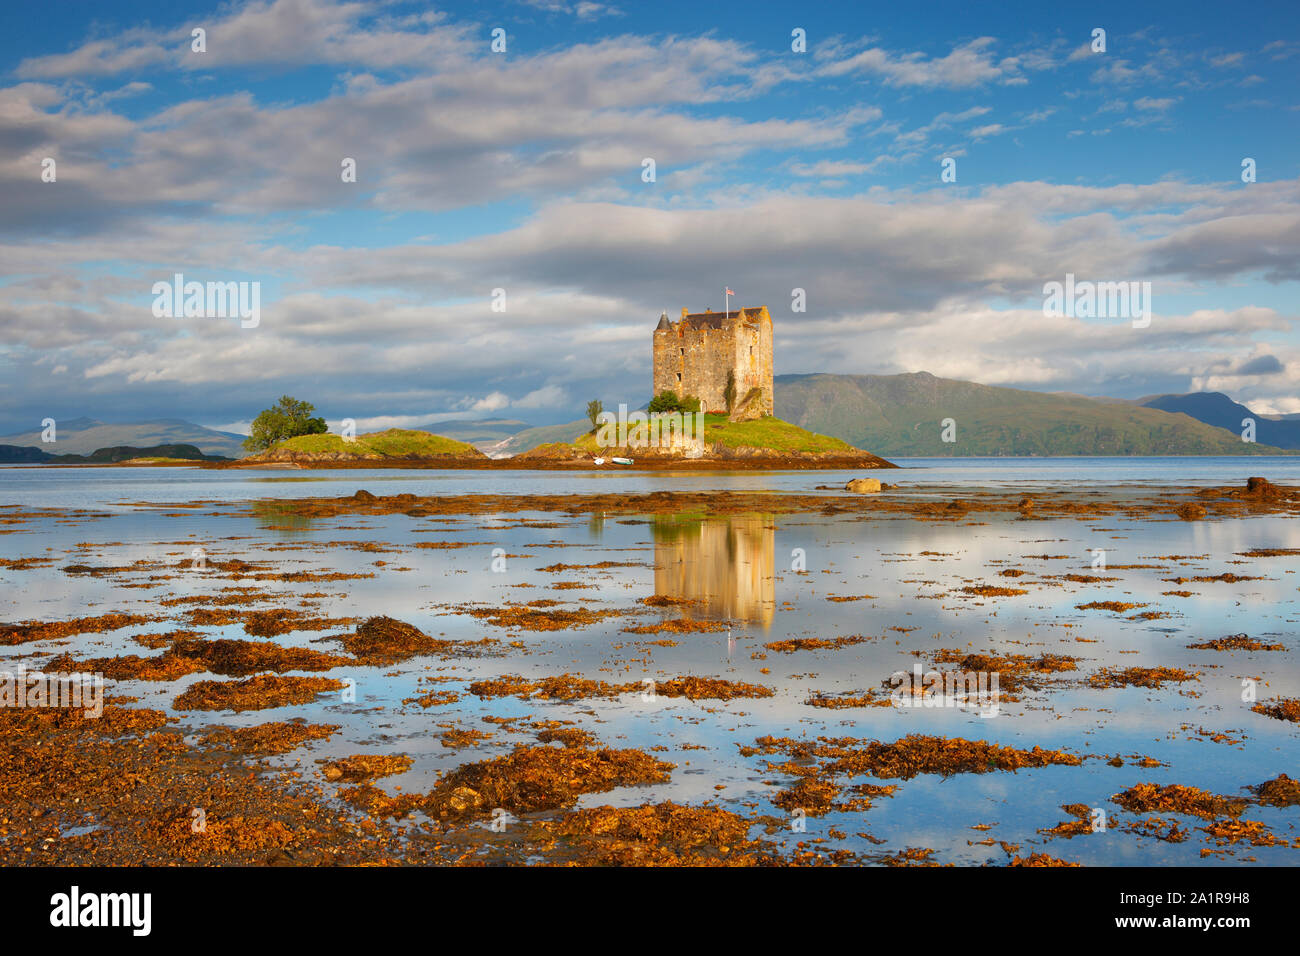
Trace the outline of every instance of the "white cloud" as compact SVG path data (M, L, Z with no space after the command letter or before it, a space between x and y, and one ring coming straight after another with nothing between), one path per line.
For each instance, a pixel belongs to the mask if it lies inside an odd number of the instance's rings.
M255 64L351 64L384 68L421 67L468 55L473 44L487 45L487 33L479 37L472 25L451 26L437 12L396 19L380 13L381 7L317 0L254 0L220 15L160 30L136 27L109 39L91 40L69 53L32 57L22 60L17 70L19 77L41 79L114 75L154 68L208 70ZM197 26L207 31L206 52L193 52L190 31Z
M547 409L564 406L568 399L567 393L563 387L556 385L550 385L531 391L519 399L511 403L513 407L521 409Z
M488 395L478 399L466 398L458 406L473 412L484 412L497 411L507 407L511 404L508 396L501 392L493 392Z
M896 54L877 47L872 47L824 64L818 69L821 75L833 77L862 74L882 75L890 85L934 88L962 88L980 85L994 80L1014 77L1018 71L1018 64L1013 58L994 63L991 47L996 43L992 37L981 37L955 47L944 57L930 58L919 52Z
M873 170L874 164L858 163L846 161L837 161L825 160L814 163L796 163L789 165L790 172L800 177L827 177L859 175Z
M1136 109L1148 111L1157 111L1162 112L1167 110L1177 102L1179 98L1175 97L1158 98L1142 97L1133 102Z

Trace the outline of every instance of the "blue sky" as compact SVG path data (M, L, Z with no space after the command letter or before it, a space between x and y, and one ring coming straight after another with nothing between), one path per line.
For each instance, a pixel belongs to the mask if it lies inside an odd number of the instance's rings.
M777 372L931 373L992 384L1133 398L1164 391L1222 390L1264 412L1300 412L1300 28L1295 4L951 4L947 5L530 2L426 4L267 0L250 3L65 3L5 8L0 28L0 431L26 430L45 416L128 420L168 416L236 428L284 391L314 402L328 419L355 418L363 429L453 417L513 417L539 423L576 418L589 397L640 405L649 395L650 333L660 310L721 308L724 285L774 313ZM155 318L150 287L178 271L197 281L260 281L263 321L252 330L224 318ZM1044 315L1042 285L1070 274L1096 281L1151 281L1156 319L1144 330L1110 316L1079 319ZM342 158L357 160L357 183L340 181ZM791 312L792 289L807 290L808 312ZM490 311L492 289L507 290L506 312ZM939 180L943 159L956 160L956 182ZM57 181L41 182L43 159L57 161ZM193 28L206 30L206 52L191 51ZM489 49L496 27L506 30L506 52ZM1240 180L1245 157L1256 161L1256 182ZM806 31L806 52L791 50L793 29ZM1091 50L1093 29L1105 29L1105 52ZM642 181L643 159L656 161L655 182Z

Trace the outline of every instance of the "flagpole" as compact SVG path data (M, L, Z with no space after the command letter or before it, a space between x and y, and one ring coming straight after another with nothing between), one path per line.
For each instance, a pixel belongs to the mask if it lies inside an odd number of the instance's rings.
M726 315L726 319L729 320L729 286L725 291L724 298Z

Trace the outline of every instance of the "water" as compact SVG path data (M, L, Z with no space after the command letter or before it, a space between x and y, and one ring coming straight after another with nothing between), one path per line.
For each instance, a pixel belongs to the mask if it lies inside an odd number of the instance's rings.
M415 659L393 667L335 669L358 682L355 704L324 695L311 705L245 713L185 713L182 723L248 725L294 717L343 725L340 734L279 759L312 775L318 758L368 752L409 753L413 768L379 785L425 792L459 763L499 756L533 737L483 722L485 715L573 721L610 746L643 748L678 765L669 783L586 797L581 805L712 802L740 812L785 815L769 798L794 780L737 750L764 735L894 740L912 732L1125 758L1121 768L1093 759L1078 767L861 782L900 784L869 811L808 818L807 833L770 836L787 844L815 838L865 853L931 847L940 863L1004 863L1000 840L1087 864L1294 864L1294 848L1237 846L1233 853L1202 858L1204 820L1181 819L1191 836L1182 844L1137 837L1113 823L1107 831L1050 841L1040 831L1067 820L1064 803L1101 807L1118 823L1133 821L1110 798L1135 783L1180 783L1235 797L1284 771L1295 777L1300 748L1295 725L1254 714L1242 699L1243 679L1256 679L1260 699L1300 696L1300 608L1295 557L1244 559L1250 548L1300 548L1300 523L1274 515L1194 522L1107 518L1020 520L1013 514L924 523L901 515L743 515L731 517L535 514L286 518L242 504L252 499L348 495L362 486L377 494L553 493L723 489L806 491L857 475L833 472L637 473L358 471L343 472L0 468L0 504L96 512L40 514L2 526L0 558L47 557L50 563L25 569L0 566L0 620L58 620L113 611L165 614L167 622L0 650L33 666L63 650L80 657L149 654L131 636L185 626L186 605L162 606L161 598L210 595L233 586L262 587L268 607L300 607L330 618L390 614L438 637L502 641L484 658ZM1204 459L947 459L914 461L879 478L950 498L964 489L1239 484L1250 474L1300 485L1300 459ZM862 694L917 663L928 668L939 649L1079 657L1079 670L1062 683L1002 704L993 719L955 709L893 708L821 709L805 703L813 695ZM509 674L538 677L566 673L620 683L695 674L770 686L773 698L723 702L626 695L569 702L478 699L466 691L470 681ZM465 611L539 599L620 613L583 629L506 632ZM289 569L374 575L331 583L265 583L183 568L195 546L212 562L233 558ZM636 635L623 628L677 615L637 603L655 593L698 600L693 615L731 621L730 632ZM1201 674L1198 681L1160 689L1087 687L1080 679L1102 668L1174 666ZM169 683L123 681L112 689L164 710L191 683L214 675L197 674ZM1187 644L1242 632L1286 650L1227 653L1189 649ZM844 648L780 653L765 646L788 638L870 636ZM150 565L100 578L65 573L67 564L125 566L138 559L182 566L165 579ZM1294 811L1252 807L1246 818L1265 821L1280 838L1295 841ZM448 750L436 736L451 726L494 734L476 748ZM1096 549L1105 549L1107 565L1156 565L1112 570L1115 581L1071 583L1064 574L1093 574ZM1130 602L1168 615L1153 620L1077 606L1107 600ZM332 651L328 630L283 634L277 642ZM1024 595L981 599L960 590L970 584L1014 584ZM456 691L459 701L426 709L401 702L434 689ZM1257 581L1174 583L1168 580L1226 573L1255 576ZM183 503L195 499L230 503L196 509L138 507L131 502ZM629 561L631 566L547 572L547 565ZM208 637L249 638L234 624L199 628ZM461 548L418 548L427 542L473 542ZM497 548L509 555L504 572L492 569ZM1135 766L1140 755L1161 761L1157 768ZM589 586L557 590L561 580Z
M667 490L808 491L819 485L840 486L863 472L802 470L781 472L731 471L641 472L613 467L589 471L485 471L412 469L284 470L227 470L175 467L78 467L0 466L0 503L37 507L117 508L130 501L173 502L343 496L363 487L379 495L410 493L415 495L633 493ZM1300 484L1300 456L1248 457L1221 456L1186 458L932 458L895 460L903 469L871 473L885 481L905 486L922 485L1025 488L1036 484L1095 485L1241 485L1249 475L1262 475L1277 483Z

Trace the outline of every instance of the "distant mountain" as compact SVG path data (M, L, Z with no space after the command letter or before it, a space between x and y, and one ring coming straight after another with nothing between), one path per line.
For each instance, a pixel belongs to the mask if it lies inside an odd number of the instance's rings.
M222 456L206 455L191 444L166 444L147 447L117 446L98 449L88 455L74 454L51 455L41 449L28 446L0 445L0 464L33 463L74 464L91 464L114 463L143 458L160 458L203 461L230 460Z
M89 455L75 455L71 454L55 456L48 460L58 464L89 464L114 463L143 458L159 458L201 461L230 460L222 456L206 455L193 445L187 444L167 444L148 447L118 446L98 449Z
M1196 392L1179 395L1167 394L1139 400L1140 405L1175 413L1182 413L1204 423L1229 430L1240 436L1243 428L1243 419L1250 418L1256 420L1256 442L1286 449L1300 449L1300 415L1267 416L1253 412L1246 406L1219 392Z
M883 457L976 456L1220 455L1278 454L1279 448L1241 442L1239 428L1229 431L1180 414L1133 404L1066 394L1050 394L944 379L924 372L885 376L812 374L778 376L774 382L776 415L815 432L837 437ZM956 443L942 442L942 419L956 420Z
M438 421L421 426L422 430L476 446L483 450L531 427L528 423L518 420L501 419L497 420L472 420L462 419Z
M247 453L242 447L243 435L210 429L179 419L162 419L126 424L107 424L87 417L56 421L56 442L42 443L40 427L28 432L0 437L0 444L31 447L53 455L89 455L100 449L122 446L146 448L162 445L186 444L195 446L204 454L235 458L241 457Z
M1261 439L1254 445L1240 441L1240 413L1232 429L1219 428L1190 416L1120 399L1091 397L1069 393L1045 393L950 380L922 372L887 376L814 374L777 376L774 381L776 415L811 431L841 439L881 457L1175 455L1239 455L1284 453ZM493 446L479 446L492 457L514 455L548 442L571 442L590 429L590 424L585 420L526 429ZM942 442L942 420L955 419L957 442Z
M50 460L52 456L38 448L28 446L6 445L0 445L0 464L33 463L38 463Z
M508 457L527 451L542 445L556 442L569 443L591 430L590 420L584 419L562 424L526 428L503 440L495 443L476 444L483 452L493 458Z

